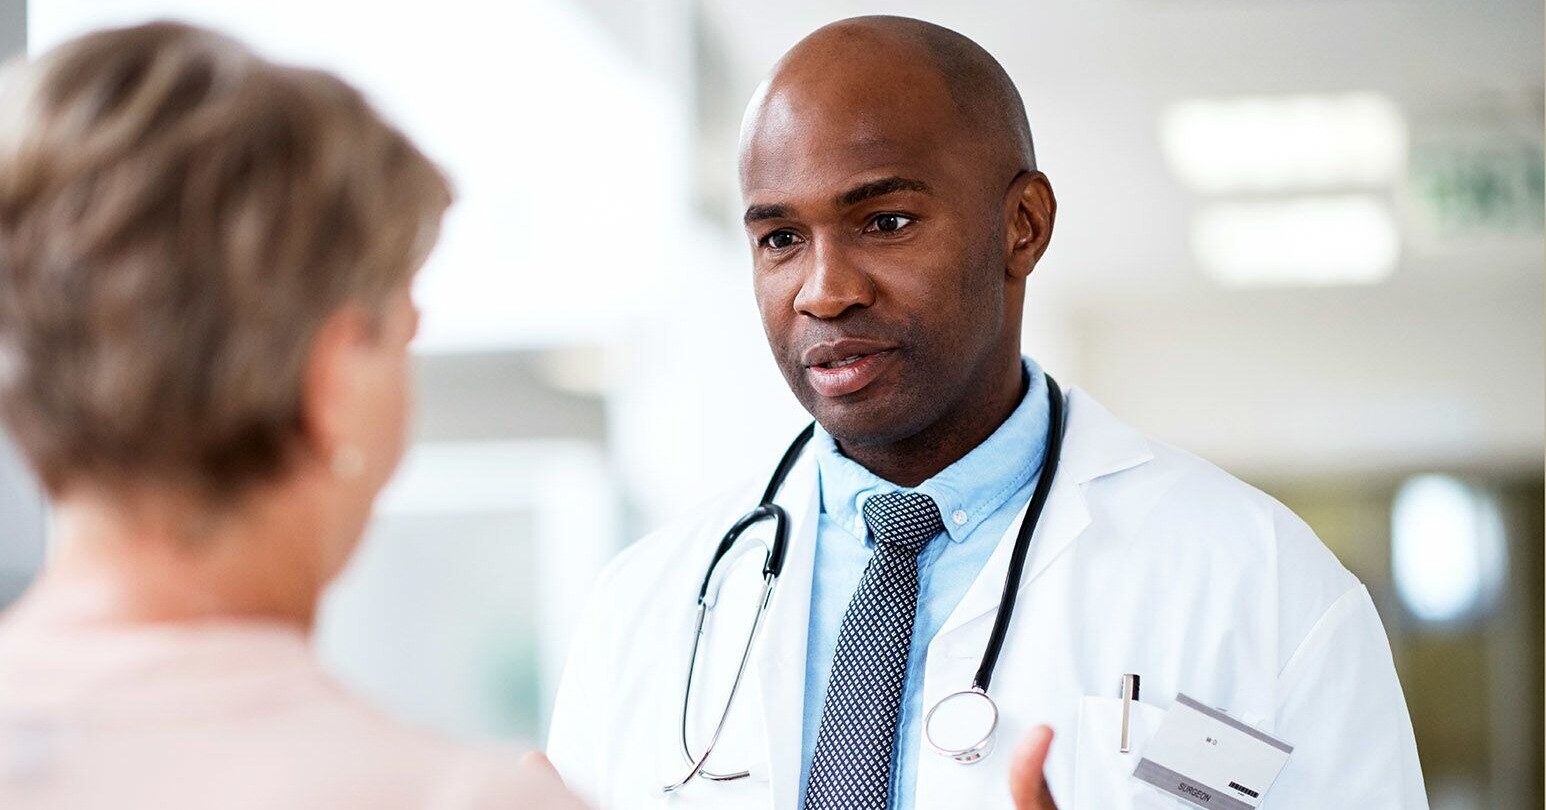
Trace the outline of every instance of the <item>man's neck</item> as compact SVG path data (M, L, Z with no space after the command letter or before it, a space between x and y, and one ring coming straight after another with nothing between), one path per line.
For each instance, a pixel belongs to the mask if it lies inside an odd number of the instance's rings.
M902 487L916 487L958 461L984 442L1012 415L1027 392L1028 382L1017 354L1013 363L987 381L982 394L963 397L963 406L921 431L904 439L883 445L849 446L839 442L839 449L848 457L882 479Z

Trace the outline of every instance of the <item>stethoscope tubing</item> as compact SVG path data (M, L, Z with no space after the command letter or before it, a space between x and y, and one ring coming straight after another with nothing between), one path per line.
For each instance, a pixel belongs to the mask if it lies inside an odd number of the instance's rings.
M759 505L735 522L717 545L698 593L697 617L682 706L681 741L682 754L693 769L681 780L663 788L666 793L676 792L699 776L714 781L729 781L750 776L746 770L722 775L704 769L726 725L785 560L788 542L788 513L775 503L776 496L814 433L815 422L808 424L787 448L766 487ZM710 603L709 593L717 565L749 527L770 518L775 524L774 536L764 563L764 584L753 622L724 709L701 757L693 755L688 741L688 715L700 643L704 635ZM1061 390L1051 375L1045 375L1049 405L1049 422L1041 473L1017 532L996 616L970 691L982 696L993 709L993 723L981 743L964 751L951 751L929 742L937 751L961 762L979 761L990 749L998 717L997 705L987 693L1011 621L1030 543L1049 496L1061 456L1066 410ZM930 720L943 701L928 712Z
M1021 521L1013 548L995 620L978 669L973 680L973 688L985 693L989 687L1013 615L1025 563L1033 535L1039 523L1059 465L1064 431L1065 407L1060 388L1050 375L1044 375L1048 389L1049 409L1049 421L1042 467L1025 516Z

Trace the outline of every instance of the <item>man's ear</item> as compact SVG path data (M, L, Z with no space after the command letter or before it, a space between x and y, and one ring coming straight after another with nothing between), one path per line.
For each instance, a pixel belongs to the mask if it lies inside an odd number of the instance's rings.
M348 415L355 412L352 401L357 394L355 369L360 343L367 335L367 319L356 307L346 307L332 313L315 333L302 373L301 398L302 440L307 451L325 463L330 463L339 448L350 444L351 427Z
M1007 273L1022 280L1030 275L1050 243L1057 207L1055 197L1047 177L1039 171L1027 171L1018 176L1008 190L1005 201Z

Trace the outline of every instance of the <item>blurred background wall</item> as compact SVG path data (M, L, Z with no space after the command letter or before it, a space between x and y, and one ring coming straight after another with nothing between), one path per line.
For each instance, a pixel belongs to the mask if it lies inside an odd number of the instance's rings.
M0 606L7 604L24 588L43 559L45 514L41 495L4 433L0 431ZM0 61L23 55L27 45L27 0L0 0Z
M1543 11L1527 0L1089 0L1079 3L583 0L367 2L363 0L0 0L0 49L42 49L93 26L169 16L220 26L275 56L328 66L358 83L455 176L461 199L416 290L423 306L418 439L356 563L329 599L317 644L337 674L400 715L464 736L540 737L572 623L595 571L628 540L740 478L759 477L804 418L767 355L752 299L734 170L738 117L756 82L783 50L819 24L858 13L903 13L944 23L978 40L1002 61L1019 84L1061 209L1052 247L1030 283L1025 350L1153 436L1196 452L1271 492L1303 515L1375 595L1395 647L1435 808L1539 808L1542 790L1542 475L1546 388L1543 347ZM44 545L40 502L12 457L0 452L0 602L36 568Z

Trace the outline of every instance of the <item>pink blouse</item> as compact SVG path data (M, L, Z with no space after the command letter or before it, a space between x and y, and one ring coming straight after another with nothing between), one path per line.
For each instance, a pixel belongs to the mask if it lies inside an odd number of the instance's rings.
M577 810L580 806L546 770L518 765L513 752L463 746L397 724L341 691L316 665L302 631L277 624L231 622L92 630L29 625L14 618L0 622L0 807L7 810L125 808L253 808L372 808L542 808Z

